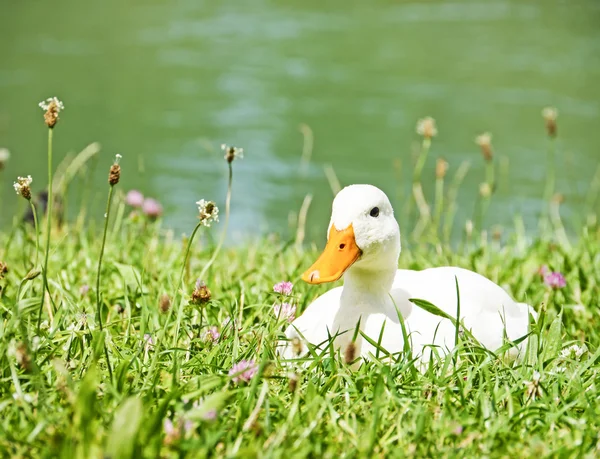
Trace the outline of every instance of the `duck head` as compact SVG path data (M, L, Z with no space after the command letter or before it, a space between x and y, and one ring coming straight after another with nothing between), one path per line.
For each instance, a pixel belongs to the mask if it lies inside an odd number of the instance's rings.
M310 284L317 284L336 281L347 271L371 271L396 270L398 258L401 249L399 227L394 217L393 210L388 198L383 191L372 185L351 185L341 190L334 199L328 233L328 240L324 251L313 265L303 274L302 279Z

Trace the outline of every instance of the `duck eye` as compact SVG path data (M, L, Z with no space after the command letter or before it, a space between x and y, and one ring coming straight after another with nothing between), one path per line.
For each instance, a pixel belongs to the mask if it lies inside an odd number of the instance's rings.
M371 209L370 213L369 213L371 217L378 217L379 213L379 208L377 207L375 207Z

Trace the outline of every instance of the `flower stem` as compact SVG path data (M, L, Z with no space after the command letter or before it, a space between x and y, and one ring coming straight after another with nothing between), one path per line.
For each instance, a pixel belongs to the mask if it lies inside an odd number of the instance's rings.
M43 279L43 285L38 315L37 328L39 335L40 329L42 312L44 303L45 295L48 285L48 272L47 274L52 225L51 227L53 201L52 176L52 153L53 129L49 127L48 132L48 197L46 213L47 223L47 230L44 266L42 271Z
M98 263L96 285L97 309L97 314L100 331L103 332L102 311L102 300L100 288L101 274L102 263L106 240L112 199L114 186L110 185L106 209L104 217L104 226L102 242ZM107 348L106 343L104 343L104 351L111 381L112 379L112 371Z
M32 200L30 198L29 202L32 212L34 220L34 224L36 235L36 250L35 257L34 268L38 265L39 257L39 235L40 237L37 215L35 206Z
M227 194L226 198L225 217L224 227L223 228L220 239L217 246L214 251L212 256L205 266L203 268L199 276L200 279L202 279L210 267L216 259L224 243L226 237L230 214L231 199L232 193L232 164L230 161L228 164L229 169L228 186Z

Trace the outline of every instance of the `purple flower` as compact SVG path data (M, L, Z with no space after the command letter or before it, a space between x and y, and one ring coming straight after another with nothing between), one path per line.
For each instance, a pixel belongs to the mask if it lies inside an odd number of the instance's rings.
M229 376L232 376L232 381L235 383L244 382L248 382L254 377L258 370L258 367L254 360L242 360L234 365L229 372Z
M87 295L89 291L89 285L85 284L80 287L80 294L82 297Z
M142 210L146 216L155 219L162 215L163 209L160 203L154 199L148 198L143 201Z
M130 190L127 194L125 200L125 201L128 205L133 207L138 208L142 207L144 202L144 197L142 193L140 191L136 190Z
M205 341L214 342L218 341L220 337L220 333L218 329L218 327L214 326L210 326L205 333L204 338L205 336Z
M273 291L287 296L291 295L292 291L293 285L291 282L287 281L283 281L278 283L273 286Z
M539 269L538 268L538 273L542 278L547 274L550 272L548 266L546 265L541 265Z
M287 320L288 322L292 322L295 318L296 306L285 302L281 304L274 304L273 309L274 314L277 319Z
M564 276L559 272L548 272L544 274L544 283L551 288L556 289L562 288L566 286L566 281Z
M217 416L217 410L215 409L210 409L202 416L204 420L211 421L212 421L216 420Z

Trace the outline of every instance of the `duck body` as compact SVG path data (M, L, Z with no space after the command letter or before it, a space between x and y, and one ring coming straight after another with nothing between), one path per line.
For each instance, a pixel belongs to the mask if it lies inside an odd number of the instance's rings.
M344 350L353 340L357 356L367 358L382 353L362 337L363 333L391 355L403 351L405 344L404 335L398 314L402 317L413 355L426 363L434 354L443 355L455 346L456 328L451 321L431 313L413 303L411 299L427 300L453 318L457 316L457 282L460 296L460 321L482 345L491 350L497 349L508 340L513 341L527 334L529 326L529 313L535 314L528 305L514 301L506 291L487 278L472 271L456 267L437 267L418 271L397 269L397 262L400 251L400 233L389 201L382 191L370 185L352 185L342 190L334 201L327 246L318 261L304 274L303 279L310 283L330 282L344 276L344 285L330 290L316 299L286 330L287 343L279 349L285 359L297 357L289 342L295 338L324 350L328 350L330 337L334 338L334 347ZM525 340L511 352L515 355L526 344ZM358 326L361 332L354 338Z

